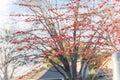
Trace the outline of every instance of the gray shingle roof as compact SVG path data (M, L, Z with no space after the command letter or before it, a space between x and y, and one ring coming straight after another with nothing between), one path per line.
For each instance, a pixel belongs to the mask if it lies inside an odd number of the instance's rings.
M51 67L46 73L41 76L38 80L48 80L59 79L63 79L64 77L53 67ZM65 73L62 69L58 68L64 73Z

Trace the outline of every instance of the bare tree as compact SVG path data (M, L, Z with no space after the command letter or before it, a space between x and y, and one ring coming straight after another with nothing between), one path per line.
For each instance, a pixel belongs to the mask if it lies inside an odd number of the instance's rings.
M11 32L9 31L11 30L4 29L6 30L2 30L0 33L1 34L0 37L0 80L11 80L9 79L13 78L15 70L20 66L22 65L25 60L24 61L24 56L20 57L20 55L22 53L18 53L17 51L17 47L19 47L19 46L12 43L12 42L14 38L14 34ZM18 55L19 57L17 57Z

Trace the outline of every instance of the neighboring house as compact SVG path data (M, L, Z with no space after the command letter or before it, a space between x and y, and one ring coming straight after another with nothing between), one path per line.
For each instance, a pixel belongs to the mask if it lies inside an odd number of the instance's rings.
M113 69L113 64L111 56L109 57L108 57L104 63L106 64L103 66L103 68L112 69Z
M102 66L99 70L98 75L103 76L107 77L105 78L110 78L110 80L111 80L111 79L113 75L113 65L111 56L109 57L107 57L105 61L104 60Z
M41 76L38 80L64 80L64 77L53 67L51 67L46 73ZM64 73L65 73L62 69L58 68Z

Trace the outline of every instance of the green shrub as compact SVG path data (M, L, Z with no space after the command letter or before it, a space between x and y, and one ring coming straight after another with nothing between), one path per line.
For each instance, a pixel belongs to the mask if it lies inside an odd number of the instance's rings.
M86 80L92 80L92 79L95 74L89 74ZM94 80L97 80L98 78L97 74L94 78Z

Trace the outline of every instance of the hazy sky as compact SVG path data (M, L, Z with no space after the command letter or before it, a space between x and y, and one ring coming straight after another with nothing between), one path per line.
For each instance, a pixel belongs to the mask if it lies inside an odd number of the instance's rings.
M7 0L0 0L0 20L5 18L6 16L7 18L8 10L9 6L8 8L9 1Z
M23 26L25 29L25 26L29 26L24 24L26 23L20 22L19 21L16 25L12 23L16 22L10 19L12 18L8 15L11 13L16 14L14 13L18 14L16 13L21 13L27 11L26 9L25 11L25 8L19 6L14 4L16 0L0 0L0 31L3 29L14 29L14 28L18 29L19 26L19 28Z
M10 8L10 4L11 6L12 2L16 1L14 0L0 0L0 28L4 28L7 24L6 23L8 22L9 18Z
M8 12L8 4L10 4L9 0L0 0L0 15L2 15L6 13L7 10Z
M5 27L6 23L10 22L7 20L11 20L9 18L9 14L11 13L15 14L20 13L24 13L22 12L26 13L27 11L27 13L31 11L28 11L28 9L24 7L24 8L17 5L12 4L17 0L0 0L0 28L3 27ZM64 0L58 0L59 5L60 4L65 3ZM100 0L95 0L96 2L94 3L98 3L99 1ZM22 26L20 25L24 23L22 23L18 25ZM53 1L55 0L50 0ZM65 0L67 1L69 0ZM109 0L111 1L113 0ZM53 3L55 3L54 1ZM83 2L84 2L84 1L83 0Z

